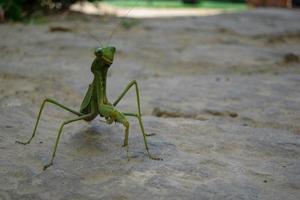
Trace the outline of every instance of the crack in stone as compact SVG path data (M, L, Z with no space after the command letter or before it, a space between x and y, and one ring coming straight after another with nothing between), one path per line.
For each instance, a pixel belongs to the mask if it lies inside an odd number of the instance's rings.
M162 110L158 107L155 107L153 110L152 115L157 116L155 117L172 118L185 118L199 120L204 121L208 120L207 118L202 115L209 115L223 117L228 117L234 118L238 117L238 113L231 111L221 111L209 109L205 109L202 113L185 113L177 111L170 111Z

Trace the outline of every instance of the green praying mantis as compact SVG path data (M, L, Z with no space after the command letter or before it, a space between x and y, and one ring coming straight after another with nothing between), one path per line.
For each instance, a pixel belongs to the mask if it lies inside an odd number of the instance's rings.
M76 111L52 99L47 98L42 102L35 125L33 132L28 141L24 142L20 141L16 141L16 143L26 145L30 143L35 136L36 132L42 112L46 103L51 103L78 116L72 119L64 121L60 126L54 147L52 153L51 161L42 168L45 170L53 164L58 145L64 126L66 125L80 120L91 121L99 115L105 118L106 123L111 124L114 122L123 124L125 131L125 136L123 146L127 148L127 158L129 161L129 155L128 140L130 124L126 116L134 117L138 119L138 120L143 137L145 147L149 157L154 160L161 160L163 159L152 156L149 151L147 140L147 137L155 134L146 134L143 123L141 111L139 89L137 81L133 80L128 84L118 98L111 104L106 95L106 83L108 70L113 62L116 48L111 46L106 47L98 47L95 51L95 58L92 64L91 69L94 76L92 83L90 84L80 107L80 112ZM135 87L138 112L136 113L126 113L118 111L115 107L133 85Z

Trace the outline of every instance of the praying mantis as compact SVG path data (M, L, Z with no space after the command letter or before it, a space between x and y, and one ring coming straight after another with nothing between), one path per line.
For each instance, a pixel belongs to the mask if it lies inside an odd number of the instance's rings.
M147 134L145 131L142 118L140 102L139 88L136 80L131 81L125 88L124 90L114 102L110 103L106 95L106 83L108 70L113 62L116 48L112 46L105 47L99 47L94 50L95 58L92 64L91 69L94 76L92 83L90 84L80 107L79 111L74 110L64 105L59 103L53 99L47 98L43 101L39 111L32 135L27 141L16 141L16 143L26 145L30 143L35 136L36 132L42 112L46 103L50 103L70 112L77 116L77 117L64 121L59 128L55 144L52 153L51 161L42 168L45 170L53 164L58 145L64 126L66 125L80 120L91 121L99 115L105 118L106 123L111 124L114 122L122 124L125 129L125 136L123 146L127 148L127 158L129 161L129 149L128 140L130 124L126 116L138 118L138 120L143 137L145 148L150 159L157 160L162 160L161 158L155 157L150 154L147 141L147 136L151 136L155 134ZM127 113L118 111L115 107L128 91L131 87L135 87L138 113Z

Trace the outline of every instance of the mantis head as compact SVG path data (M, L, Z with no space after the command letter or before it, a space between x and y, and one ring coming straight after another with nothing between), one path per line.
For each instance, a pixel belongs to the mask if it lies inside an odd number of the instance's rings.
M113 61L114 57L114 56L116 49L115 47L109 47L111 46L102 48L100 47L95 50L95 54L97 57L98 58L102 59L106 64L111 65Z

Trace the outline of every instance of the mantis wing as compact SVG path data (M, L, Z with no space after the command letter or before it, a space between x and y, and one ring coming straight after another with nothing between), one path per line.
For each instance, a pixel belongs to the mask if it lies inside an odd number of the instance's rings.
M88 113L90 109L89 106L91 102L93 88L91 84L90 84L82 103L81 102L80 111L82 113Z

